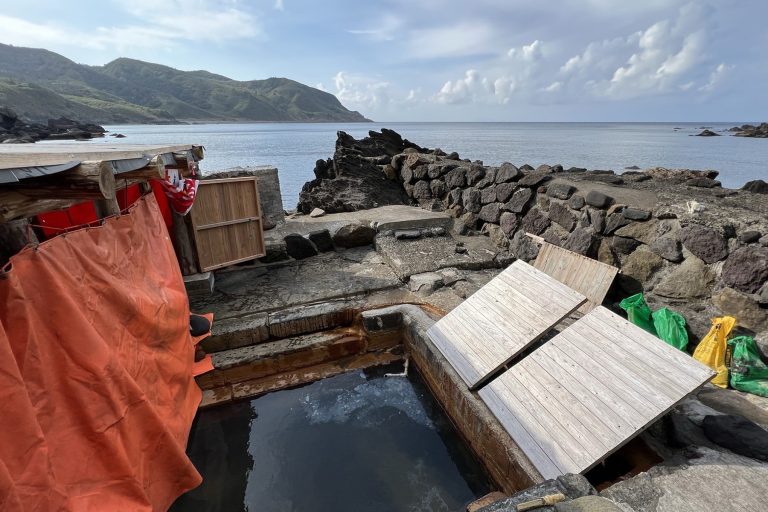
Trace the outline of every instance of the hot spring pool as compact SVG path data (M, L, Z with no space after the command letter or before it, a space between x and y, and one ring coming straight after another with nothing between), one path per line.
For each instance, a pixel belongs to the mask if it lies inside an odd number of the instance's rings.
M179 498L171 511L330 512L461 511L470 502L490 491L492 484L480 464L467 448L413 367L408 377L384 377L384 372L401 371L390 367L343 374L297 388L273 392L249 401L236 402L200 411L191 433L188 453L205 480L201 486Z

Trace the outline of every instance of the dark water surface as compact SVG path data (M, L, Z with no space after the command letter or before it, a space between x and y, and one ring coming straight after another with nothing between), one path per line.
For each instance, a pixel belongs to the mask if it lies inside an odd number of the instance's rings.
M205 145L207 152L201 167L205 173L236 166L271 165L278 167L285 209L295 208L302 184L315 177L312 172L316 160L329 158L333 154L337 130L343 130L358 138L365 136L369 130L393 129L419 145L459 152L462 157L483 160L486 165L497 165L505 161L520 165L528 163L534 166L544 163L598 169L610 169L620 172L628 166L703 169L720 170L720 179L725 187L740 188L747 180L768 179L768 140L733 137L722 130L744 123L734 121L725 123L359 123L286 123L107 126L110 131L126 134L124 139L107 138L95 140L93 144L108 143L145 144L194 143ZM720 137L694 137L705 125L724 135Z
M373 373L356 372L325 379L300 388L275 392L258 398L202 411L193 427L188 453L205 480L202 486L177 500L171 511L336 512L461 511L472 500L487 493L491 486L482 468L467 449L418 375L411 371L410 377L383 377L380 370Z

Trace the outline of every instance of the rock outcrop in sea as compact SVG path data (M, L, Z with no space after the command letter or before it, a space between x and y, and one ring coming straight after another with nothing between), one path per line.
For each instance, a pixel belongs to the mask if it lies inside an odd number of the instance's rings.
M762 123L756 126L747 124L737 127L731 128L727 131L734 132L734 136L741 137L768 138L768 123Z
M91 123L83 123L66 118L50 119L46 126L41 124L26 122L19 117L16 113L7 108L0 107L0 143L31 143L40 140L65 140L69 139L84 140L104 136L105 130L102 126Z
M737 316L740 327L768 341L768 183L755 179L740 190L725 189L717 179L718 171L656 168L617 174L608 170L566 169L560 164L518 165L508 162L495 166L416 146L388 129L359 141L340 131L333 159L318 161L315 180L304 185L298 209L306 214L316 207L331 212L355 210L386 204L414 204L430 210L447 211L455 218L455 229L462 234L484 234L516 257L528 261L535 258L539 249L525 233L538 235L546 241L621 268L611 293L614 300L642 291L653 309L665 306L682 313L688 321L692 339L698 340L709 330L711 318L723 315Z

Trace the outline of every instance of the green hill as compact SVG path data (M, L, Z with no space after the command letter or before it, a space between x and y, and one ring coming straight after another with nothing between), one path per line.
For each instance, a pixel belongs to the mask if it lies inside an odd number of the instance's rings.
M103 66L88 66L79 64L51 51L0 44L0 106L6 106L32 121L41 122L62 116L79 120L104 124L129 123L285 121L304 122L348 121L369 121L358 112L347 110L333 95L285 78L270 78L265 80L239 81L205 71L182 71L166 66L125 58L119 58Z

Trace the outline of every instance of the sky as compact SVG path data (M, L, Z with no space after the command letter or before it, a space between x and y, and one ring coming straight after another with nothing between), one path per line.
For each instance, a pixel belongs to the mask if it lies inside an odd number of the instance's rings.
M185 70L203 69L241 80L284 76L335 94L345 106L377 121L759 121L768 119L768 0L279 0L34 0L16 1L0 0L0 43L50 49L82 64L102 65L118 57L129 57L163 64Z

